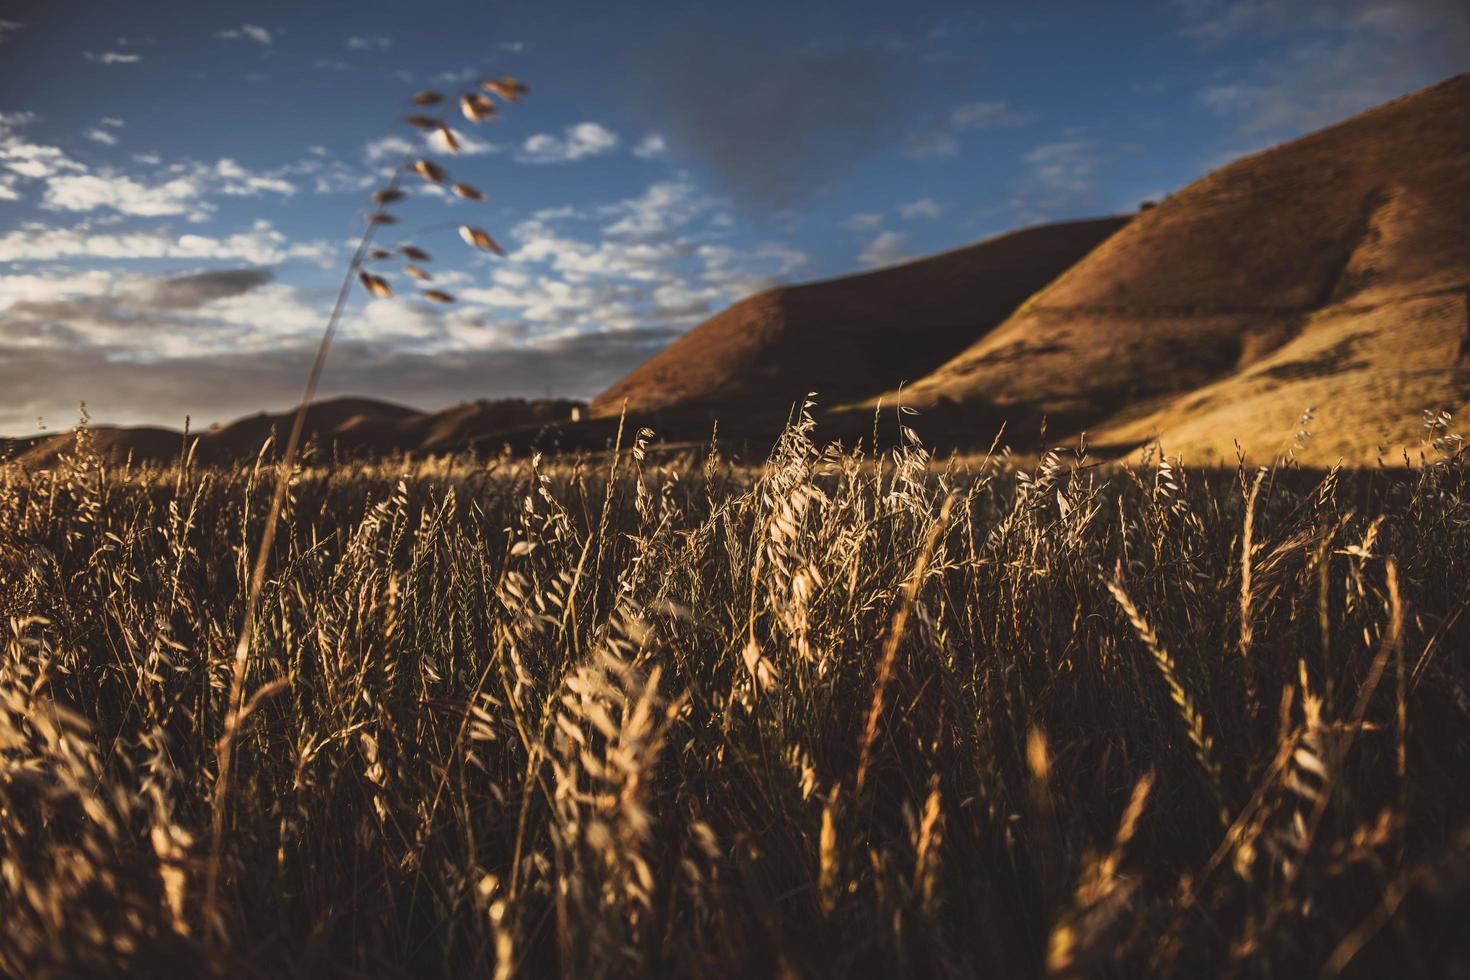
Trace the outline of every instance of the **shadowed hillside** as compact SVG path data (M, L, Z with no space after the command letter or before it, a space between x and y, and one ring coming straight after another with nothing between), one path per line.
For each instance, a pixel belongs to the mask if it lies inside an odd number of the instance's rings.
M303 439L325 451L352 456L435 453L472 447L487 448L498 435L515 433L519 440L532 438L541 427L566 421L581 402L556 399L527 401L520 399L485 400L453 406L436 412L422 412L401 405L364 398L339 398L315 402L307 411ZM291 431L294 411L282 413L258 413L190 435L194 461L214 464L252 459L273 436L279 449ZM90 448L107 460L157 464L178 458L186 443L183 433L161 428L141 427L88 426L87 437ZM0 441L0 458L8 457L28 467L48 467L76 449L76 434L71 432Z
M930 372L1006 318L1019 304L1127 223L1128 218L1106 218L1025 229L935 256L866 274L770 290L741 301L688 333L592 401L593 416L616 416L626 404L630 414L649 415L664 424L695 423L706 428L711 416L735 427L784 419L793 402L815 389L825 406L865 398Z
M908 404L1002 414L1015 421L1050 416L1055 428L1092 428L1097 439L1123 448L1160 436L1166 449L1194 456L1232 456L1235 438L1262 454L1292 442L1301 413L1315 405L1317 416L1306 457L1322 462L1373 462L1382 443L1393 454L1418 442L1422 409L1458 407L1470 391L1466 302L1470 268L1470 75L1462 75L1312 135L1233 163L1187 187L1139 217L968 349L903 393Z

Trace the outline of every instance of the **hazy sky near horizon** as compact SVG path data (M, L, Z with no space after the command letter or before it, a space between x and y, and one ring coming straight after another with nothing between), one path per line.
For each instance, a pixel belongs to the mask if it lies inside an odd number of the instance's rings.
M427 87L455 95L481 78L510 72L530 85L530 97L480 127L455 116L467 152L439 158L456 178L484 189L488 203L455 202L419 181L384 242L410 241L432 252L439 284L460 299L453 307L353 294L322 394L361 394L432 408L474 398L594 394L676 335L738 298L771 284L832 276L961 245L1026 224L1129 211L1226 162L1470 68L1470 5L1460 0L1206 0L1009 2L593 2L95 2L0 0L0 434L72 425L84 400L96 421L196 426L294 402L372 191L401 156L408 95ZM455 234L459 221L485 227L508 248L505 259L467 249Z

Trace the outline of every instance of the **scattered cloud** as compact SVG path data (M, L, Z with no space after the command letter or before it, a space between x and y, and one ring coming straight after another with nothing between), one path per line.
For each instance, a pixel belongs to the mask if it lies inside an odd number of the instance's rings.
M565 163L608 153L615 149L619 142L619 136L596 122L584 122L566 128L561 136L543 133L527 138L516 158L519 162L535 164Z
M1461 0L1178 0L1183 34L1210 48L1248 38L1266 53L1198 92L1200 103L1236 123L1241 133L1259 142L1262 137L1287 138L1324 126L1470 67L1470 7Z
M654 159L663 157L667 155L667 143L662 133L652 132L645 135L632 151L635 156L642 159Z
M871 230L881 227L884 218L878 213L856 213L843 220L840 226L846 229L857 231Z
M391 37L379 35L373 36L355 36L347 37L345 45L348 49L366 51L384 51L392 47L394 42Z
M85 138L95 142L110 146L118 144L118 139L115 135L104 128L99 127L95 127L85 131L83 135Z
M274 39L272 33L267 28L246 23L239 27L222 30L216 33L213 37L229 40L246 40L264 46L271 46Z
M385 161L401 159L413 151L415 144L403 136L391 135L368 142L364 148L364 154L369 163L380 163Z
M140 54L109 51L98 53L86 51L83 56L87 60L106 65L130 64L139 63L142 59Z
M872 268L893 265L909 257L904 247L908 237L904 233L885 231L880 233L858 254L857 260L864 268Z
M230 261L272 266L294 258L324 264L334 259L337 251L325 241L292 243L268 221L259 220L246 231L220 236L181 234L159 228L142 231L124 231L88 223L66 228L31 222L0 235L0 262L17 263L53 262L59 260L130 260L163 259Z
M900 206L899 211L900 217L905 220L912 220L921 218L930 219L939 219L945 212L947 207L931 199L923 198Z
M1093 188L1095 175L1100 162L1096 153L1097 142L1089 140L1071 140L1041 145L1028 152L1023 158L1030 167L1032 179L1043 188L1055 192L1076 195L1085 193Z
M3 43L9 34L20 31L25 25L21 22L10 20L0 19L0 43Z
M652 184L642 195L600 208L600 214L618 219L603 229L604 234L612 237L648 240L665 237L683 227L718 204L717 200L700 193L689 180L677 180Z
M940 123L911 136L906 147L906 154L915 160L957 155L959 148L959 135L970 131L1020 126L1029 122L1032 117L1028 114L1017 111L1008 102L1000 100L986 100L966 103L953 107Z
M1036 146L1021 156L1025 174L1016 183L1009 207L1013 220L1023 225L1053 219L1060 215L1075 215L1103 206L1098 189L1100 172L1118 151L1111 151L1096 140L1083 138L1069 138Z

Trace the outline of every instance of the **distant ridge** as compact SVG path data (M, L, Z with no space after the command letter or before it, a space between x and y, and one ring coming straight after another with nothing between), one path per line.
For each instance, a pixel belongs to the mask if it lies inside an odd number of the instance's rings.
M345 397L314 402L307 410L305 438L323 451L349 456L381 456L399 453L428 454L469 448L498 449L493 439L504 434L523 443L541 427L565 424L584 403L558 399L536 400L508 399L468 403L433 412L423 412L394 403L362 398ZM207 464L237 462L255 457L273 436L278 448L289 434L295 410L248 416L189 435L195 461ZM87 426L92 449L115 463L130 459L137 463L164 463L180 458L186 444L183 433L162 428L102 426ZM0 461L8 460L33 468L49 467L76 448L75 431L0 440Z

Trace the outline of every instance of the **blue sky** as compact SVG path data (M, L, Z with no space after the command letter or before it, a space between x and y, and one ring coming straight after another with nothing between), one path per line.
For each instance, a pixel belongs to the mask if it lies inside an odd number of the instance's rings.
M526 81L531 95L480 127L456 116L466 153L436 156L456 178L485 190L487 203L458 201L417 180L385 242L409 241L433 253L436 284L458 297L452 306L355 294L323 391L377 396L429 409L473 398L594 394L676 335L738 298L771 284L837 275L961 245L1026 224L1130 211L1225 162L1470 68L1470 5L1460 0L1190 0L993 3L748 0L744 4L535 2L395 3L20 2L0 0L0 391L0 433L71 425L83 400L98 421L198 425L292 403L372 191L399 158L411 93L429 87L453 95L504 72ZM465 248L454 228L462 222L486 228L507 247L505 259Z

